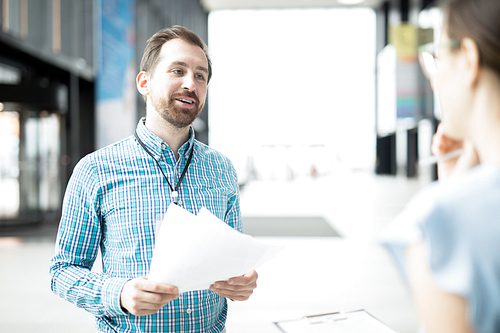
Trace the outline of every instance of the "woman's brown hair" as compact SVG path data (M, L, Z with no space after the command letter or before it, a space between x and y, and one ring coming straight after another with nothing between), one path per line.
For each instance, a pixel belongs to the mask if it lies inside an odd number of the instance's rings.
M500 76L500 0L455 0L447 3L444 8L445 12L445 23L447 24L448 36L459 41L463 38L468 37L475 41L479 49L481 65L490 68L495 71L498 76Z

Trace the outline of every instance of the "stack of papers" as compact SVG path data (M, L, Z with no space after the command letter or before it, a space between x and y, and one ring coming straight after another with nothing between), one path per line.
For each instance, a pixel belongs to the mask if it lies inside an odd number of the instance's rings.
M178 205L170 204L157 235L148 280L165 283L178 287L179 292L183 292L208 289L210 285L217 281L225 281L232 277L237 277L254 270L277 254L284 247L264 243L256 240L250 236L238 232L219 219L205 208L201 209L197 215L192 214Z

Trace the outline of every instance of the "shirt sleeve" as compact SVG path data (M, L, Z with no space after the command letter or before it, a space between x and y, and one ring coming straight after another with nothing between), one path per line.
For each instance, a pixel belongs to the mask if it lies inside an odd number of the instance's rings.
M407 280L406 271L405 252L407 247L423 241L429 245L429 261L432 272L439 286L445 291L465 297L467 286L470 282L470 272L472 271L470 254L471 250L463 229L454 214L454 206L439 198L446 197L437 184L433 184L416 195L397 217L393 223L383 233L383 244L393 258L405 281Z
M422 193L418 193L401 212L390 225L386 228L382 234L381 240L382 244L386 249L392 258L396 266L402 277L405 284L407 283L406 265L405 258L405 251L407 247L418 243L423 240L422 230L418 224L426 213L423 212L428 209L421 206L424 202L423 197L426 195Z
M444 192L434 185L418 193L385 231L383 236L383 244L390 254L402 276L405 284L408 283L406 268L405 252L407 247L424 241L429 249L429 263L433 277L440 289L446 292L460 296L467 300L470 319L474 324L477 303L474 298L474 288L475 262L474 257L475 251L472 245L469 228L461 222L459 207L445 199L449 192Z
M89 155L78 163L69 181L63 201L62 214L55 246L55 254L50 263L51 289L57 295L97 316L123 315L125 313L120 304L120 297L121 291L127 279L110 277L103 273L93 272L92 267L96 259L102 236L101 222L99 210L100 194L98 179L97 175L91 164Z
M467 303L467 314L471 323L477 332L500 332L500 263L499 259L500 247L499 237L500 233L500 226L498 222L500 193L500 173L497 167L481 166L471 170L467 173L441 184L435 183L418 193L410 202L384 234L383 244L392 256L406 281L405 268L405 248L412 244L423 241L428 245L429 251L428 261L434 278L440 289L446 292L463 297Z
M234 194L229 197L228 201L227 211L225 217L225 221L228 225L242 233L244 232L244 227L242 222L242 218L240 208L240 198L239 187L238 183L237 174L232 163L230 163L229 176L231 180L231 184L234 190Z

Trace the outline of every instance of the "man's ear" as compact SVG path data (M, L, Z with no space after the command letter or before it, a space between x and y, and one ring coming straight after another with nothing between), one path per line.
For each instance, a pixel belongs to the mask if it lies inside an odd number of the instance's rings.
M466 74L467 83L468 81L472 88L477 85L479 77L480 67L481 69L480 59L480 55L479 50L475 41L470 38L466 37L461 40L461 48L463 51L465 56Z
M150 95L149 94L149 74L146 72L142 71L137 75L136 80L136 85L139 92L140 93L144 96Z

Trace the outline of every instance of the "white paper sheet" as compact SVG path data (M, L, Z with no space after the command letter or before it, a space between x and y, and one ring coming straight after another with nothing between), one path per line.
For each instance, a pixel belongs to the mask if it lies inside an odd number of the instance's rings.
M232 277L240 276L255 269L276 255L283 247L264 243L256 240L250 236L238 232L220 220L205 208L201 209L197 216L174 204L171 204L166 212L157 236L148 279L153 281L165 283L178 287L180 292L208 289L211 284L217 281L225 281Z

